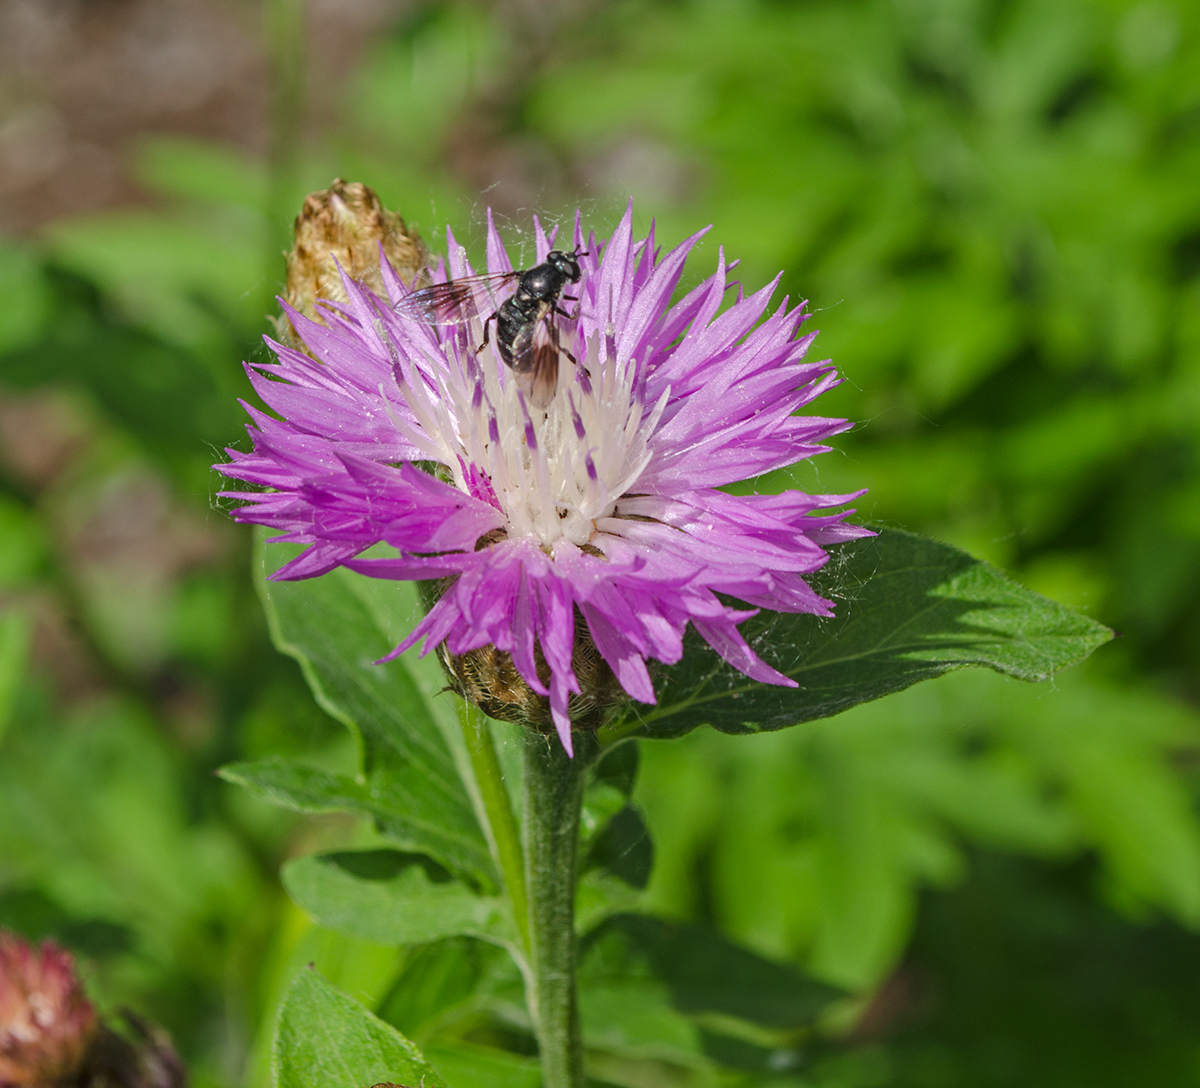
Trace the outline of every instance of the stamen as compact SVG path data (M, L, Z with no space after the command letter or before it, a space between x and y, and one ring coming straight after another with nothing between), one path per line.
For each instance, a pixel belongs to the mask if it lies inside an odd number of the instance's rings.
M572 416L576 437L582 441L586 435L586 430L581 416L576 408L573 397L568 389L567 394Z

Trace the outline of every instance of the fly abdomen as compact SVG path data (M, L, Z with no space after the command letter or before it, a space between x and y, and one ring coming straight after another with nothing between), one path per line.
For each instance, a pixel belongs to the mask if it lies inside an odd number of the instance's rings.
M502 360L517 373L522 373L531 369L535 362L533 343L541 321L551 309L550 304L534 299L525 304L515 298L503 305L497 315L497 344Z
M502 359L518 374L525 373L534 367L539 354L534 350L534 340L541 326L541 322L551 310L551 303L532 300L528 306L514 306L509 314L500 311L496 320L497 330L496 338ZM550 334L557 340L556 329Z

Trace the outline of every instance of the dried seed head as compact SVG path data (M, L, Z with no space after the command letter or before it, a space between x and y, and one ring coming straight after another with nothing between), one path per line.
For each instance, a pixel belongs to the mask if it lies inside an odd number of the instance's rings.
M380 271L379 247L382 243L385 255L407 285L411 283L426 265L427 253L420 239L398 215L385 209L376 193L366 185L335 180L329 189L308 194L294 225L294 249L287 255L286 300L306 317L322 320L315 304L318 300L347 301L338 266L351 278L381 295L386 295ZM291 346L303 348L289 322L280 319L280 333Z
M11 934L0 932L0 1088L46 1088L73 1080L84 1064L85 1057L97 1030L97 1016L76 975L72 956L49 940L38 948Z

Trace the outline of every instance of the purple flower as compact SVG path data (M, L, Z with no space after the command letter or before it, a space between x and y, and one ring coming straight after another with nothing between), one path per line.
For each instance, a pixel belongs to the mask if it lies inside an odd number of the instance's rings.
M566 749L571 752L570 700L581 692L574 655L579 622L625 693L647 704L656 701L646 659L677 663L689 622L720 656L754 680L795 686L748 647L737 626L758 608L829 615L832 608L802 578L827 562L824 546L869 534L843 521L849 496L729 495L718 488L813 457L847 422L796 413L838 380L830 363L803 361L815 333L796 338L805 315L785 301L763 319L777 280L719 313L729 286L723 250L713 275L672 305L685 260L703 231L661 257L652 238L633 240L632 206L605 244L574 226L582 276L558 324L562 347L556 389L542 408L534 405L491 347L474 353L483 336L478 321L464 330L427 323L393 307L409 291L386 263L382 274L390 302L347 280L345 305L327 307L325 325L287 312L313 357L271 342L279 362L247 367L256 392L280 420L251 408L253 453L232 451L222 473L271 490L227 493L246 502L233 516L283 531L277 539L309 545L274 577L307 579L340 565L383 579L454 579L393 656L419 641L458 656L490 645L503 652L529 688L548 700L550 715ZM487 258L490 273L513 268L489 215ZM449 278L472 274L461 248L449 236ZM554 241L535 220L537 262L544 260ZM380 541L397 549L394 557L355 558ZM732 608L719 594L751 606Z

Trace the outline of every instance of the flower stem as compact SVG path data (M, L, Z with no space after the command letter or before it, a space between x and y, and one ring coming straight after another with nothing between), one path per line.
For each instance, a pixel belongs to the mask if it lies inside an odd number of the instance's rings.
M519 830L504 783L488 720L481 710L469 702L463 700L460 712L464 736L488 825L490 845L510 898L517 926L527 955L529 950L529 920L524 861Z
M582 751L569 759L558 740L529 730L526 734L524 760L524 828L526 883L529 899L532 980L531 1007L539 1044L544 1088L582 1088L584 1082L581 1038L576 989L576 942L574 912L579 824L583 787L589 761Z

